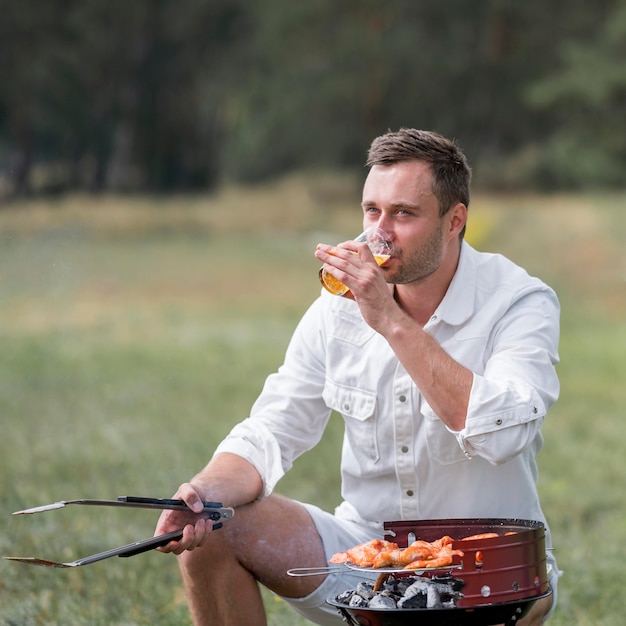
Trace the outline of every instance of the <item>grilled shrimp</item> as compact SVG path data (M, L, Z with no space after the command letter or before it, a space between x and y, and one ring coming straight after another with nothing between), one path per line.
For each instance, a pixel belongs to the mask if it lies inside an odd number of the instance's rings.
M462 541L482 539L487 539L492 538L499 537L498 533L492 532L489 532L485 533L477 534L465 537L461 539Z
M403 567L416 560L432 558L435 556L437 551L430 542L418 540L409 545L406 549L397 549L389 551L384 551L378 554L373 563L373 568L390 567Z
M345 552L340 552L333 555L329 562L335 564L339 564L348 562L361 567L371 567L375 559L381 552L397 550L399 546L395 543L377 539L370 541L360 544L351 548Z
M453 564L453 556L457 556L462 557L464 554L462 550L453 550L448 543L434 553L434 557L423 559L417 559L407 564L404 569L420 569L444 567L449 566Z

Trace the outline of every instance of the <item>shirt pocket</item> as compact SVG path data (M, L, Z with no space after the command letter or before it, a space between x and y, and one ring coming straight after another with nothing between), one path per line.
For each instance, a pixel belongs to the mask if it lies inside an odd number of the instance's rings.
M360 314L354 303L339 299L335 299L337 309L332 309L333 313L332 323L328 328L328 334L331 339L336 340L342 343L342 350L346 343L354 346L361 347L376 335L376 331L365 322ZM345 310L348 305L351 309Z
M345 425L345 433L352 453L359 463L365 469L379 460L379 449L376 431L377 422L375 409L376 405L376 392L336 383L327 379L323 392L323 398L327 406L342 415Z
M443 465L448 465L461 462L466 462L468 459L461 448L455 435L449 431L428 405L427 409L424 413L425 420L426 438L430 458L436 462Z

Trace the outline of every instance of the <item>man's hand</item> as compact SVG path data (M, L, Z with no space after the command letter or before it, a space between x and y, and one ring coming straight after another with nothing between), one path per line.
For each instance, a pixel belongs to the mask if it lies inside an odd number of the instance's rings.
M324 264L324 269L337 279L348 287L349 291L343 296L356 301L366 322L377 331L387 318L391 307L398 309L393 299L393 289L386 281L384 275L367 244L353 241L347 241L335 247L324 244L318 244L315 253L316 258Z
M249 462L235 454L223 453L215 456L204 469L188 482L181 485L172 498L184 500L191 511L166 510L162 513L157 523L155 535L162 534L183 528L183 537L178 541L174 541L158 549L162 552L172 552L177 554L203 546L211 536L213 528L213 522L201 516L206 501L221 502L225 506L234 508L253 501L262 494L263 484L260 476L257 471Z
M204 495L201 489L190 483L183 483L172 498L183 500L192 511L164 510L160 516L154 534L160 535L183 527L183 537L177 541L173 541L157 550L162 552L179 554L186 550L192 550L205 544L213 528L213 522L202 517Z

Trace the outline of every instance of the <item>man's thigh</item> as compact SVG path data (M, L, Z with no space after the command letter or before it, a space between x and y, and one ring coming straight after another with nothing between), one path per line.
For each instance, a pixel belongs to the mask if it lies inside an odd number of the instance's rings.
M267 498L238 508L234 517L216 534L215 539L221 543L221 550L230 550L240 563L245 568L262 584L279 595L289 597L299 597L309 595L322 581L322 577L306 578L290 576L287 572L291 569L299 567L322 567L327 563L322 540L305 506L298 502L275 494Z

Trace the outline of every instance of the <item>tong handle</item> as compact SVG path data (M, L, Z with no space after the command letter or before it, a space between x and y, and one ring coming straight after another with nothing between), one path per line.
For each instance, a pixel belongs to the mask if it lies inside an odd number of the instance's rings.
M150 538L140 541L134 543L117 550L118 554L116 555L122 558L129 557L149 551L154 549L154 548L167 545L171 540L178 540L182 538L183 531L180 529L166 534Z
M129 496L121 496L117 498L119 502L142 504L161 506L164 508L181 508L186 509L188 508L185 502L179 499L167 499ZM203 502L204 509L218 509L222 507L222 503L218 502Z

